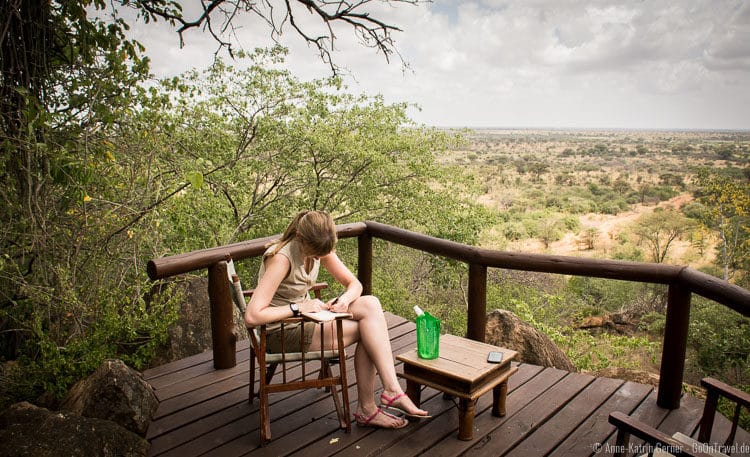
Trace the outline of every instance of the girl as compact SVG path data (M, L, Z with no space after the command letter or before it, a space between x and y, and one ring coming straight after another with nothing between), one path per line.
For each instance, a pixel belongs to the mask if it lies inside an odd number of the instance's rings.
M343 340L346 347L358 341L354 356L355 371L358 393L358 404L354 416L358 425L388 428L400 428L409 424L405 418L389 414L386 410L398 411L409 418L429 418L428 412L416 407L402 389L398 381L394 367L387 325L379 300L373 296L361 296L362 285L335 253L337 238L335 225L330 215L322 211L302 211L293 219L280 239L271 244L265 251L259 273L258 284L246 310L245 321L250 326L272 323L305 312L315 312L326 309L336 312L349 312L354 317L343 321ZM321 265L346 289L337 299L326 302L309 298L308 291L316 281ZM320 350L320 327L314 323L307 323L294 329L285 327L285 347L299 350L300 332L304 332L304 343L308 351ZM374 398L376 373L380 376L383 387L378 406ZM269 334L269 353L282 345ZM324 349L335 349L335 337ZM332 335L336 326L330 324Z

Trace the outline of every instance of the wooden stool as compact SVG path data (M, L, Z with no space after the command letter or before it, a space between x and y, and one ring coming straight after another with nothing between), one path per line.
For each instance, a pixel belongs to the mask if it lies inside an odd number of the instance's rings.
M517 371L517 367L511 367L511 361L518 355L515 351L447 334L440 336L439 358L427 361L418 357L416 348L406 353L400 354L396 358L404 363L403 370L399 375L407 380L406 393L418 407L421 402L420 393L422 385L429 386L445 393L459 398L459 424L458 439L471 441L473 434L474 406L475 400L491 389L493 390L493 401L492 414L497 417L505 416L505 405L507 393L507 382L510 376ZM503 353L502 363L487 363L487 356L490 351L498 351Z

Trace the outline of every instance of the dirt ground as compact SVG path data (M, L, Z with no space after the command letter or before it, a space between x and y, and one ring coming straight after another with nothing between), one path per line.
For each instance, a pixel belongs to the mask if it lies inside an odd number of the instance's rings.
M616 245L619 233L643 215L652 212L658 207L671 207L677 209L693 199L692 195L685 193L655 205L634 205L631 210L614 215L591 213L580 216L581 228L596 228L600 232L595 243L595 249L589 250L583 248L580 242L580 235L570 232L566 233L561 240L552 242L547 250L541 241L534 239L530 239L512 243L508 246L509 250L534 253L546 253L550 254L583 257L607 257ZM709 263L711 249L706 249L704 255L696 259L689 240L676 240L670 250L668 262L682 264L689 263L693 265ZM689 262L685 261L688 256L692 257Z

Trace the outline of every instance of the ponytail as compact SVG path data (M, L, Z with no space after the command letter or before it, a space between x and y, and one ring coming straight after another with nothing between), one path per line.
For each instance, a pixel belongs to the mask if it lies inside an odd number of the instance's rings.
M292 220L280 238L272 243L275 247L270 254L274 255L290 241L298 235L305 246L309 248L312 253L316 255L325 255L333 251L337 242L337 237L335 225L331 216L326 211L311 211L305 210L298 213Z

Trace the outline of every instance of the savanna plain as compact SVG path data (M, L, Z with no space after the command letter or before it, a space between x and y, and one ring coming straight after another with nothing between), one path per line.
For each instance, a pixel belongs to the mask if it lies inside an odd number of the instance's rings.
M685 265L748 287L748 224L746 203L750 173L750 132L720 131L543 130L515 129L481 129L468 131L466 144L439 156L441 164L468 172L480 190L480 203L499 218L496 223L482 231L479 244L487 249ZM666 298L666 287L618 281L490 269L488 291L488 310L506 308L548 335L581 371L655 384L658 380ZM694 384L705 375L718 376L735 385L747 387L750 382L747 357L750 352L750 330L748 319L715 303L693 296L687 365L686 384ZM440 311L449 328L459 329L463 322L451 322L452 306L447 304ZM465 283L457 286L465 295Z

